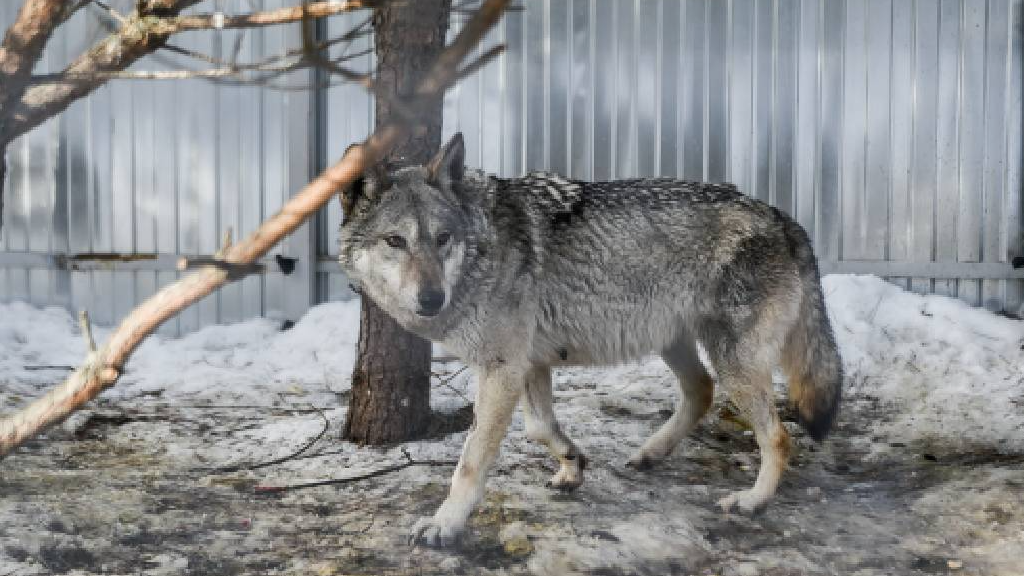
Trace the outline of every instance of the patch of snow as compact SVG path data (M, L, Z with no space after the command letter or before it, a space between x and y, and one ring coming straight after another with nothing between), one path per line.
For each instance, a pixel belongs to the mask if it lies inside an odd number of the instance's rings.
M254 319L235 324L210 326L180 338L167 338L155 335L146 340L132 356L118 385L105 393L105 397L133 397L147 393L211 400L268 404L276 400L275 394L300 393L307 387L326 387L333 392L347 391L358 336L359 308L357 301L324 304L313 308L290 330L280 332L278 323L265 319ZM78 365L86 354L76 320L64 309L52 307L41 310L22 303L0 304L0 370L3 379L22 388L52 385L63 379L67 373L57 370L32 369L41 366ZM99 327L94 329L99 346L110 332L110 328Z
M827 305L845 365L847 396L879 400L891 417L879 422L858 422L895 441L927 441L952 451L979 448L1018 452L1024 450L1024 323L973 307L957 299L935 295L923 296L911 293L873 276L830 275L823 282Z
M652 571L659 568L666 573L677 571L679 565L693 565L698 563L706 556L711 548L697 529L688 519L656 514L640 514L611 526L607 530L595 531L590 534L579 534L571 541L542 541L535 555L530 558L529 565L532 573L547 576L570 574L628 571L635 566L644 566Z
M873 276L830 275L823 280L829 312L846 367L846 392L851 401L877 401L886 408L884 419L855 423L893 441L929 440L953 448L983 446L1002 451L1024 451L1024 322L1005 318L948 297L916 295ZM206 328L180 338L151 337L134 354L120 383L104 396L127 398L158 392L163 398L273 405L285 394L299 397L313 390L333 394L347 390L358 336L359 303L355 300L314 306L291 330L279 331L277 323L263 319ZM39 309L23 303L0 304L0 401L9 408L22 402L10 402L10 396L32 397L64 378L66 372L29 369L40 365L77 365L85 355L75 318L61 307ZM599 409L629 413L651 413L652 399L661 411L672 409L677 392L671 375L660 360L653 358L634 364L605 368L560 369L555 375L563 421L571 434L614 443L622 440L601 434L589 435L586 423L570 417L576 412ZM446 386L435 386L435 404L446 410L463 405L476 387L466 372ZM296 436L294 424L285 421L272 429L248 432L252 443L272 443L275 438ZM451 451L442 443L423 443L421 458L450 457ZM638 436L648 422L622 423ZM98 343L110 333L109 327L95 329Z
M554 495L542 483L556 466L545 447L526 441L521 414L515 416L482 505L496 520L479 519L478 535L491 531L504 549L520 554L510 568L480 569L470 557L399 547L416 517L432 512L447 490L451 466L416 466L370 481L286 493L273 505L253 504L249 484L278 485L351 477L405 462L405 452L419 460L457 460L466 432L381 449L335 441L347 408L335 395L348 390L359 324L358 301L318 305L287 332L268 319L211 327L177 339L152 336L133 357L121 382L105 394L127 418L115 425L89 419L111 409L97 401L65 425L67 434L78 432L86 442L46 442L19 455L22 464L5 472L4 483L26 492L24 504L8 497L0 508L0 522L13 527L0 535L0 565L13 542L31 559L54 537L39 519L42 511L61 519L89 519L74 543L81 548L138 553L120 544L107 550L111 524L142 531L132 515L146 509L145 521L156 536L196 530L195 549L214 558L236 558L240 549L289 558L294 572L351 572L336 567L370 561L375 554L414 573L549 574L620 573L833 573L835 561L857 574L882 574L917 561L945 563L949 558L992 574L1016 574L1021 553L1018 456L974 471L953 458L922 462L919 451L890 448L917 440L943 447L1024 452L1024 324L945 297L915 295L871 276L828 276L823 284L847 375L841 431L822 448L798 454L766 522L722 517L713 502L730 490L750 485L756 472L756 446L751 439L722 438L699 432L687 440L666 466L643 474L623 469L624 461L664 420L679 398L674 376L657 356L622 366L557 369L554 375L556 411L563 428L591 460L583 487L574 495ZM64 378L65 371L26 369L46 365L76 365L85 355L75 318L64 309L0 304L0 411L10 413ZM478 385L467 370L444 385L433 378L432 407L447 411L464 406ZM324 421L312 406L322 411L330 426L323 439L298 458L254 471L219 473L212 469L261 463L291 454L322 433ZM184 551L168 553L153 545L146 574L180 572ZM833 462L862 454L862 440L882 463L833 474ZM46 488L31 494L25 486L64 486L68 478L89 488L55 500ZM201 493L218 497L190 504L179 496L194 488L181 478L196 478ZM170 494L187 508L147 512ZM434 363L442 379L461 369L458 362ZM322 530L324 535L301 551L294 542ZM52 471L56 453L75 465ZM41 564L26 564L21 573L39 573ZM904 503L904 483L913 489L913 499ZM97 327L98 343L111 331Z

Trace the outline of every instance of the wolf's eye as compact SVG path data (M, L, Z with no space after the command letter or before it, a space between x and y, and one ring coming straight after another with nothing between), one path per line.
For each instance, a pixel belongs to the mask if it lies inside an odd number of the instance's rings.
M451 234L447 231L443 231L437 235L436 241L438 246L442 247L448 244L451 238Z
M402 249L406 247L406 241L403 237L396 235L389 235L384 238L385 241L390 247L398 249Z

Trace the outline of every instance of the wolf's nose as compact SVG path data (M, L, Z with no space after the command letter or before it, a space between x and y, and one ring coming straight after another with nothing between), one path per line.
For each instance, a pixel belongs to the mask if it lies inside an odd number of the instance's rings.
M444 302L445 294L440 291L430 289L426 289L419 292L418 296L418 300L420 307L417 313L422 316L433 316L437 314Z

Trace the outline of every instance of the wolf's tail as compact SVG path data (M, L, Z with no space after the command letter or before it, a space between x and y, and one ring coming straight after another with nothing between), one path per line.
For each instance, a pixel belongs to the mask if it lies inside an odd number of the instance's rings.
M798 319L790 331L783 349L782 364L788 378L790 398L797 408L801 424L815 440L821 441L829 431L837 414L841 398L842 376L842 364L826 310L821 288L820 276L809 238L801 225L786 217L786 233L790 249L799 264L803 295Z

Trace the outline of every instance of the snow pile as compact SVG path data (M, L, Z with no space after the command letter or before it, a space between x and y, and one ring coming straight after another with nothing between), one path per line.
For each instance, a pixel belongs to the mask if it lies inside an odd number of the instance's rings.
M876 277L835 275L823 279L828 307L846 367L847 404L842 411L857 429L871 427L882 442L932 441L952 449L986 447L1002 451L1024 451L1024 322L1004 318L951 298L911 294ZM302 393L312 388L337 392L347 389L358 333L358 301L323 304L310 310L291 330L280 332L278 324L262 318L228 326L212 326L178 339L152 337L135 353L120 384L104 394L127 397L156 392L168 396L273 404L280 394ZM43 365L77 365L85 354L75 319L61 308L38 309L22 303L0 305L0 398L8 409L22 402L11 402L13 393L30 398L64 377L63 371L25 369ZM608 399L628 413L647 413L652 399L671 408L676 391L669 373L660 361L611 368L560 370L555 381L582 380L602 384L584 397L563 398L563 410L592 409ZM463 400L437 387L441 401L462 404ZM581 424L566 413L570 429ZM110 330L97 329L97 340L102 340Z
M238 396L257 396L270 392L284 392L310 386L328 386L336 391L348 378L353 364L359 324L358 301L319 305L310 310L288 331L280 331L278 322L256 319L233 325L208 327L179 339L170 339L144 344L129 362L125 393L131 395L146 391L163 390L173 393L215 395L222 392Z
M348 388L347 379L353 364L359 324L359 307L356 301L320 305L312 309L290 330L280 332L279 323L264 319L255 319L232 325L206 327L176 340L155 335L144 342L131 358L121 381L104 395L128 397L157 392L167 395L242 400L258 403L273 403L273 395L312 386L337 390ZM66 373L57 369L38 369L43 366L78 365L84 357L85 351L76 320L63 309L52 307L41 310L22 303L0 304L0 374L1 390L29 393L26 388L53 384L63 379ZM110 332L106 327L94 329L97 342L102 342Z
M937 450L988 448L1003 451L1024 451L1024 322L1002 317L949 297L915 295L873 276L832 275L824 278L823 287L846 370L846 388L853 401L879 401L879 411L865 411L863 416L880 418L878 422L855 421L855 427L869 426L892 441L934 441Z
M0 377L1 391L17 385L53 383L55 370L43 370L42 366L75 366L85 357L85 345L79 333L78 324L65 309L54 307L39 309L25 303L16 302L8 304L0 304ZM105 338L107 330L93 330L98 339Z

